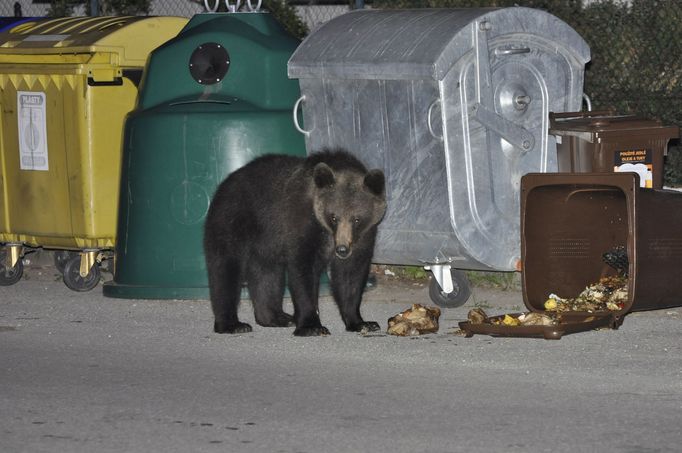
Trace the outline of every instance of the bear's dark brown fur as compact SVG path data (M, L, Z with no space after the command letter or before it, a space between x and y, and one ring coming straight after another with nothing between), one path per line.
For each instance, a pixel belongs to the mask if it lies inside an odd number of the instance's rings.
M384 174L379 170L367 170L362 163L350 154L341 150L316 152L306 158L281 155L271 155L260 157L229 175L217 189L208 212L205 226L204 245L209 280L211 304L215 318L214 331L220 333L240 333L252 331L250 325L239 321L237 312L242 284L246 281L254 309L256 322L260 325L281 327L295 325L294 335L306 336L330 334L321 323L318 314L318 301L320 277L325 270L330 269L332 293L348 331L379 330L378 323L363 321L360 312L362 293L367 280L377 229L386 207ZM286 280L295 307L293 316L284 312L282 306Z

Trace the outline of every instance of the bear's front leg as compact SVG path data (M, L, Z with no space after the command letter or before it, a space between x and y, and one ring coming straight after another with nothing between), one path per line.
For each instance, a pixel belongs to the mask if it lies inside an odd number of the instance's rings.
M379 323L372 321L364 321L360 313L360 306L364 289L366 284L370 266L370 257L366 256L359 256L354 259L352 258L344 260L334 259L331 264L331 287L333 296L338 306L340 313L348 331L356 332L363 331L376 331L380 330Z
M289 282L289 288L294 306L295 311L294 316L296 327L294 331L294 335L299 336L323 336L330 335L329 330L321 324L318 309L319 285L321 274L321 266L312 266L313 269L304 269L308 266L295 266L290 269L288 274Z

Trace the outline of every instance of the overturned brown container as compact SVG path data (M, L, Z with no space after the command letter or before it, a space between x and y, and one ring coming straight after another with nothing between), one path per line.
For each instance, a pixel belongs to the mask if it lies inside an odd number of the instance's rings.
M533 312L545 312L545 303L551 294L567 299L575 298L587 287L597 282L603 277L616 276L618 271L603 261L603 254L619 247L625 247L628 259L628 297L621 310L596 312L578 311L562 312L560 324L548 326L509 326L492 323L473 324L461 321L460 327L468 337L477 334L497 336L560 339L563 335L601 328L618 328L627 312L682 306L682 274L679 267L682 262L682 192L640 188L638 173L606 173L557 173L529 174L521 178L521 243L523 296L526 307Z
M550 113L550 124L549 133L557 138L558 172L582 173L624 171L636 171L640 176L640 183L642 187L659 189L663 188L663 163L669 140L679 137L679 126L664 126L660 121L629 115L616 115L610 111Z
M682 277L680 265L682 261L682 193L665 190L649 190L640 188L638 175L634 173L603 173L599 174L528 174L521 179L521 251L523 263L523 294L525 305L532 311L543 311L545 302L551 292L562 297L575 297L587 286L603 276L616 275L616 271L602 261L602 254L618 246L626 246L629 264L628 277L628 299L621 311L613 313L616 318L622 318L628 312L682 306Z

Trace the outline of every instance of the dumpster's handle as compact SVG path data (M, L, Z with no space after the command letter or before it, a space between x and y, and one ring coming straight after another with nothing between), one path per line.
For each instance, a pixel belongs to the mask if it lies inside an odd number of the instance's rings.
M206 9L207 12L215 12L218 10L219 6L220 0L215 0L213 7L210 7L209 4L209 0L204 0L204 5Z
M297 131L301 133L305 136L307 137L310 135L310 131L307 131L303 129L300 125L298 121L298 115L297 115L300 104L304 101L305 101L306 97L307 96L303 95L295 102L293 109L293 122L295 127Z
M109 81L95 81L92 77L88 77L87 82L88 86L94 86L92 87L102 86L119 86L123 85L123 81L122 77L114 77L114 79Z
M431 135L436 139L440 141L444 140L442 135L439 135L441 136L436 135L433 129L432 121L431 116L432 118L432 111L436 105L440 106L441 102L440 98L436 98L430 105L427 112L427 123L428 129Z
M252 5L251 0L247 0L247 4L249 11L259 11L260 8L262 3L262 0L258 0L258 2L256 6L254 8Z
M213 7L209 6L209 0L204 0L203 2L207 12L216 13L219 7L220 0L214 0ZM230 0L225 0L225 5L228 11L233 13L240 9L241 4L241 0L236 0L236 3L233 5L230 4ZM248 5L250 11L255 11L251 4L249 0ZM256 10L260 9L261 0L259 0Z
M517 54L530 53L531 49L527 47L522 47L524 48L499 48L495 49L495 54L498 56L502 56L513 55Z

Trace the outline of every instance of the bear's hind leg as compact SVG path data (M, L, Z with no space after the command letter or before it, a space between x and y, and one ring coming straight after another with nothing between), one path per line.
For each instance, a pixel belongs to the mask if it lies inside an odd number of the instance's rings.
M249 267L248 279L248 287L251 300L253 305L256 322L260 325L266 327L290 327L294 325L294 317L284 312L282 307L285 285L285 274L283 266L270 264L267 265L257 264L252 261Z
M248 324L239 321L237 312L240 300L241 288L241 279L240 264L238 260L224 257L212 256L207 260L208 268L209 285L211 304L215 319L214 326L215 333L247 333L252 331L252 327Z

